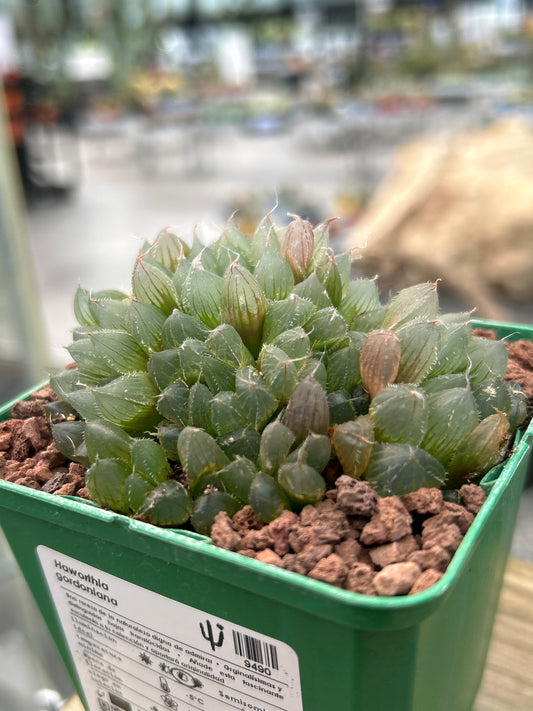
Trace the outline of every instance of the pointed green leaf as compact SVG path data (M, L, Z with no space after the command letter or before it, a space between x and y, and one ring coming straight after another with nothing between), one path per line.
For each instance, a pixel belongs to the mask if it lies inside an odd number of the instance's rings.
M110 329L119 328L123 328L129 307L129 299L125 294L111 290L97 292L92 294L88 306L93 319L100 328Z
M150 376L159 389L162 390L168 386L173 381L178 378L181 371L181 355L179 349L175 348L151 353L147 365L147 369Z
M165 313L152 304L145 303L131 299L125 321L125 328L135 339L139 343L152 350L160 350L162 346L161 343L161 336L164 323L167 317Z
M93 298L96 300L112 300L120 302L126 302L129 300L129 296L121 290L115 289L103 289L92 293Z
M217 470L228 464L229 460L213 437L204 431L198 428L187 426L181 433L178 440L178 452L181 464L184 470L188 475L191 485L204 473Z
M313 377L322 387L326 392L328 388L326 367L324 363L323 354L317 354L316 356L312 355L302 361L295 361L298 371L298 381L300 382L309 377Z
M255 430L250 427L244 427L237 430L218 437L217 442L221 448L230 459L237 457L245 457L253 461L257 460L259 456L260 440L260 434Z
M440 333L437 321L413 321L399 327L396 332L400 341L401 355L396 382L419 384L428 374L436 363L440 344Z
M166 227L160 231L153 243L146 252L147 256L165 266L170 272L174 273L177 267L179 260L184 256L186 257L190 251L188 246L170 227Z
M258 363L266 383L268 387L277 399L282 403L286 403L289 399L298 382L298 373L294 360L289 358L285 352L275 346L266 344L262 349L258 361Z
M354 405L357 415L363 415L368 414L370 403L370 397L368 393L362 385L357 385L351 393L353 405Z
M191 261L201 254L201 253L204 248L204 246L198 235L196 226L193 233L193 238L190 250L188 257Z
M365 473L374 444L374 429L372 420L370 416L360 416L353 420L334 426L332 434L332 445L336 455L342 467L343 473L354 478L359 478Z
M261 219L252 237L251 244L251 250L250 255L252 263L257 264L265 250L269 247L279 252L280 246L280 241L271 218L271 212Z
M76 414L74 410L66 401L58 400L52 400L52 401L40 404L49 422L71 421L76 419Z
M217 241L217 246L226 248L232 251L235 255L231 261L235 260L236 256L241 255L244 260L248 262L247 269L250 262L252 247L251 242L238 226L232 216Z
M159 485L150 492L137 512L137 518L152 524L160 526L180 526L188 521L192 513L193 503L189 493L180 482L171 479Z
M213 394L223 391L233 391L235 387L235 367L208 353L202 356L201 364L202 368L201 374L207 386Z
M353 259L351 250L349 251L340 253L335 255L335 260L341 279L344 294L351 280Z
M342 301L343 293L343 288L341 276L332 251L323 263L317 263L317 275L321 282L324 286L328 294L333 306L339 309ZM315 255L316 253L316 243L315 245Z
M267 386L260 373L254 368L250 366L246 366L236 371L235 382L235 391L238 398L240 407L246 419L247 424L255 429L260 430L265 426L278 407L278 401Z
M495 376L503 380L507 368L508 358L508 353L504 341L492 340L480 337L473 336L470 340L467 351L471 367L469 373L469 377L473 383L481 383L486 377Z
M426 282L404 288L396 294L390 302L382 326L383 328L392 329L396 329L407 322L415 319L424 320L436 320L439 308L439 303L437 291L437 283Z
M187 276L184 281L181 296L184 311L198 319L210 328L217 326L221 321L221 301L224 282L222 277L205 269L200 260L196 258L192 263Z
M130 334L125 331L119 330L102 330L92 333L89 338L97 354L107 362L114 371L123 375L147 369L148 351L135 340Z
M218 470L214 471L209 471L196 478L192 484L189 481L189 485L188 489L193 500L195 500L207 491L214 488L220 490L224 490L219 478Z
M478 477L485 474L503 459L509 431L509 421L503 412L496 412L483 420L461 440L448 466L448 476L447 483L451 486L460 486L461 482L468 478Z
M182 380L175 380L166 387L162 392L157 401L157 410L163 417L175 424L183 428L189 424L189 389Z
M263 431L260 444L260 454L261 468L265 474L273 476L276 475L280 465L285 459L294 444L295 438L294 433L287 427L277 420L267 425Z
M131 510L131 512L136 513L143 504L149 493L153 490L155 485L148 481L139 474L135 473L131 473L127 478L125 484L125 494L128 506Z
M477 425L478 419L476 404L470 388L452 388L450 389L427 394L428 408L428 427L421 446L446 466L453 455L460 441Z
M85 430L85 422L78 420L74 421L64 421L50 424L52 434L57 448L64 456L73 461L88 466L89 462L84 438Z
M75 340L67 349L69 353L83 373L90 378L92 378L97 382L109 377L116 377L119 373L101 354L96 351L90 338L86 337Z
M191 425L195 427L203 429L211 435L215 435L215 431L211 421L209 404L213 396L213 394L205 384L197 382L190 389L188 405L188 418Z
M448 483L454 485L465 477L484 474L501 461L504 455L504 446L507 441L509 429L509 423L505 413L497 412L483 419L474 429L469 432L459 444L455 453L448 466Z
M340 345L342 341L346 338L348 331L347 323L338 311L333 307L318 309L306 322L304 327L308 333L313 348L321 350L324 349L330 349Z
M131 462L130 450L132 441L131 437L121 428L109 422L101 420L92 420L87 422L85 429L85 439L88 455L91 462L95 462L98 459L106 459L111 458L118 459L125 462Z
M95 397L94 390L88 387L84 388L74 390L64 397L64 398L75 410L83 419L88 420L97 419L101 418L103 413L101 411Z
M423 390L411 385L393 384L386 387L375 396L370 406L370 414L373 420L376 439L382 442L400 442L417 446L421 443L428 425L428 403Z
M307 464L313 467L319 473L325 469L331 458L331 441L329 435L323 435L310 432L301 445L287 456L286 462L297 462Z
M246 416L240 406L239 400L235 392L221 391L214 396L210 402L210 418L217 435L222 436L246 426L247 422Z
M163 420L157 427L157 437L166 454L168 459L174 462L179 462L179 457L177 447L178 438L183 428Z
M218 472L219 478L226 491L236 497L243 505L248 503L248 499L250 486L257 472L254 463L245 457L238 457L224 467Z
M453 373L445 374L433 377L431 372L426 379L420 384L426 394L435 393L444 390L455 388L466 388L469 384L467 376L465 373Z
M141 434L155 426L161 418L156 409L155 405L158 392L153 382L147 373L134 373L118 377L107 385L94 389L94 395L97 406L104 418L124 429L131 434Z
M296 327L285 331L277 336L272 340L272 345L282 349L290 358L297 359L307 358L311 350L311 343L309 338L304 329L300 327Z
M374 330L381 328L386 311L386 306L382 306L377 309L374 309L357 315L349 322L350 328L355 331L368 333Z
M266 312L264 321L262 338L263 342L268 343L272 342L278 335L290 329L297 327L303 327L304 325L316 308L312 303L294 294L290 294L286 300L269 302Z
M191 523L196 531L204 535L209 535L216 516L219 512L224 511L231 517L241 508L241 504L235 497L228 493L222 491L212 490L203 494L195 501L191 517Z
M330 245L330 230L331 224L337 220L337 216L326 220L315 227L313 231L314 237L313 262L317 265L323 265L326 263L331 252Z
M525 423L527 417L528 405L528 401L522 387L519 383L512 381L507 381L505 384L509 391L511 405L510 410L506 412L509 422L510 433L514 433L518 427Z
M246 365L252 365L254 361L250 352L245 346L241 337L234 327L226 323L224 323L211 330L205 342L211 353L218 359L236 368Z
M326 393L320 384L311 376L298 383L293 391L287 405L282 421L285 426L290 428L294 434L296 443L300 444L311 431L317 434L326 434L329 427L329 408Z
M172 282L178 298L178 303L182 304L183 300L183 292L186 279L189 274L191 267L191 261L183 256L179 261L172 277Z
M286 494L274 478L262 472L258 472L251 483L248 496L249 502L257 516L266 523L271 522L281 514L284 509L290 509L289 500Z
M179 306L177 294L172 279L172 272L156 261L145 255L141 255L137 260L134 269L132 277L132 289L135 299L144 303L148 303L152 304L169 316L173 309Z
M151 439L144 438L134 440L131 446L131 459L133 471L141 476L154 486L158 485L167 479L171 473L171 469L169 465L165 451L161 445Z
M294 278L292 270L289 264L279 253L278 249L267 245L262 253L257 263L253 273L268 300L284 300L292 290L294 286Z
M72 329L72 333L73 341L75 341L87 338L92 333L101 329L96 326L77 326Z
M126 492L126 481L131 472L130 465L116 459L99 459L87 470L85 482L93 501L103 508L107 508L120 513L128 514L130 509Z
M346 347L340 349L328 354L326 367L327 371L328 389L333 391L342 389L351 390L358 384L361 383L360 358L361 349L365 339L365 334L358 334L354 337L355 332L349 332L350 344Z
M452 312L444 313L439 315L439 321L447 328L452 328L452 329L456 326L468 325L472 333L472 324L471 319L473 311L469 312Z
M441 488L445 479L445 470L441 463L424 450L407 444L393 443L375 443L365 474L365 479L370 482L380 496L401 496L417 490L422 487L434 487Z
M253 268L249 261L232 247L223 244L217 243L216 248L217 257L216 272L219 275L223 277L232 264L237 260L241 266L252 272Z
M469 341L471 337L471 327L469 323L455 324L451 325L439 320L439 329L441 336L438 357L428 377L433 377L446 374L464 372L468 366L467 350Z
M163 349L169 349L181 346L186 339L191 338L204 342L210 332L208 327L200 320L182 311L175 309L172 313L165 321L161 333L162 343Z
M315 504L322 500L324 496L326 488L325 479L311 466L302 462L287 462L280 467L278 475L278 483L293 504L300 508L308 504Z
M333 306L332 302L327 291L315 272L312 272L308 277L294 286L292 292L305 299L310 301L315 305L317 309L322 309Z
M355 419L358 414L363 414L357 412L354 400L346 390L338 390L327 394L327 396L330 418L330 426L343 423Z
M255 357L259 352L263 323L267 307L267 300L263 291L256 278L245 268L234 262L230 267L225 275L222 293L222 311L223 320L233 326L241 337L245 345Z
M74 298L74 314L79 324L82 326L96 327L98 325L90 310L89 306L91 298L90 292L78 285Z
M206 345L203 342L196 339L190 338L185 341L177 350L180 364L178 371L179 377L189 386L191 386L202 377L204 369L204 362L206 362L209 356L209 352Z
M216 242L211 244L204 246L198 256L198 263L202 266L204 270L219 275L218 262L218 251Z
M348 323L352 323L353 319L362 314L376 310L380 308L379 290L375 279L358 278L353 280L346 284L339 308L340 313Z
M217 250L217 256L219 264L219 274L223 274L227 267L239 257L241 265L251 270L251 258L252 244L248 238L231 217L226 226L216 242Z
M504 412L507 416L512 409L511 392L505 383L497 377L489 377L482 382L473 385L472 390L476 403L480 420L498 411Z

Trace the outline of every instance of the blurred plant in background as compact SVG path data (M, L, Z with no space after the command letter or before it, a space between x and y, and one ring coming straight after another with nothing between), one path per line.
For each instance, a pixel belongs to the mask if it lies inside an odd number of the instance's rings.
M428 5L411 2L366 2L349 0L323 1L240 0L236 2L195 0L0 0L0 13L11 20L16 30L23 72L48 89L49 96L61 105L85 93L110 96L124 107L135 103L140 74L155 71L181 75L172 93L199 89L198 80L207 83L236 83L248 88L258 81L276 81L298 97L303 93L308 100L331 87L348 93L387 77L400 75L418 81L448 73L464 73L483 68L516 67L530 56L530 19L523 4L510 2L504 7L495 2L481 6L456 0L442 0ZM232 63L234 75L227 74ZM234 72L238 63L240 74Z

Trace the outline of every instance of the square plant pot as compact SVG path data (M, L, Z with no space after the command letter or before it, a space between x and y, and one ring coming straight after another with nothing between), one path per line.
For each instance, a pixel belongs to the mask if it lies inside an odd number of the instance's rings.
M159 711L164 708L192 711L252 710L257 711L380 711L393 708L397 711L468 711L472 707L482 675L523 488L531 463L532 425L517 437L511 456L483 479L490 493L442 578L432 588L413 596L380 598L352 593L215 547L207 538L191 532L158 528L97 507L80 499L50 495L0 480L0 523L86 708L90 711ZM533 327L484 322L474 324L494 328L500 337L533 339ZM9 417L9 405L0 411L0 419Z

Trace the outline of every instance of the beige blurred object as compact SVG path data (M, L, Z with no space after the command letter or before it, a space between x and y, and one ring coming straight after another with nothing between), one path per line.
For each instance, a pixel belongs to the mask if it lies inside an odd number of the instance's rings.
M521 304L533 302L533 130L521 120L503 120L485 127L453 136L418 139L398 151L390 176L382 184L349 237L349 246L366 245L359 266L365 275L379 274L381 287L397 288L422 281L442 278L441 288L454 292L468 309L476 306L476 316L499 319L509 318L512 314L501 305L501 301Z

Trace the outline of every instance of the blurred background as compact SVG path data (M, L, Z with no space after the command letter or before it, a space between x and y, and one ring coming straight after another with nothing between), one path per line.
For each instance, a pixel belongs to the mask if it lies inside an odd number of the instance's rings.
M232 216L247 234L269 209L281 227L294 212L314 222L338 216L332 227L332 246L339 251L365 245L355 271L366 276L378 275L383 293L423 280L440 278L441 298L445 309L475 309L476 316L533 324L533 0L0 0L0 70L2 81L0 124L0 402L5 402L64 366L74 320L72 301L76 287L129 289L130 273L140 245L170 223L188 241L196 230L207 242ZM49 685L65 696L71 690L21 585L8 551L0 552L0 688L19 694ZM22 601L26 623L17 622L13 605Z

